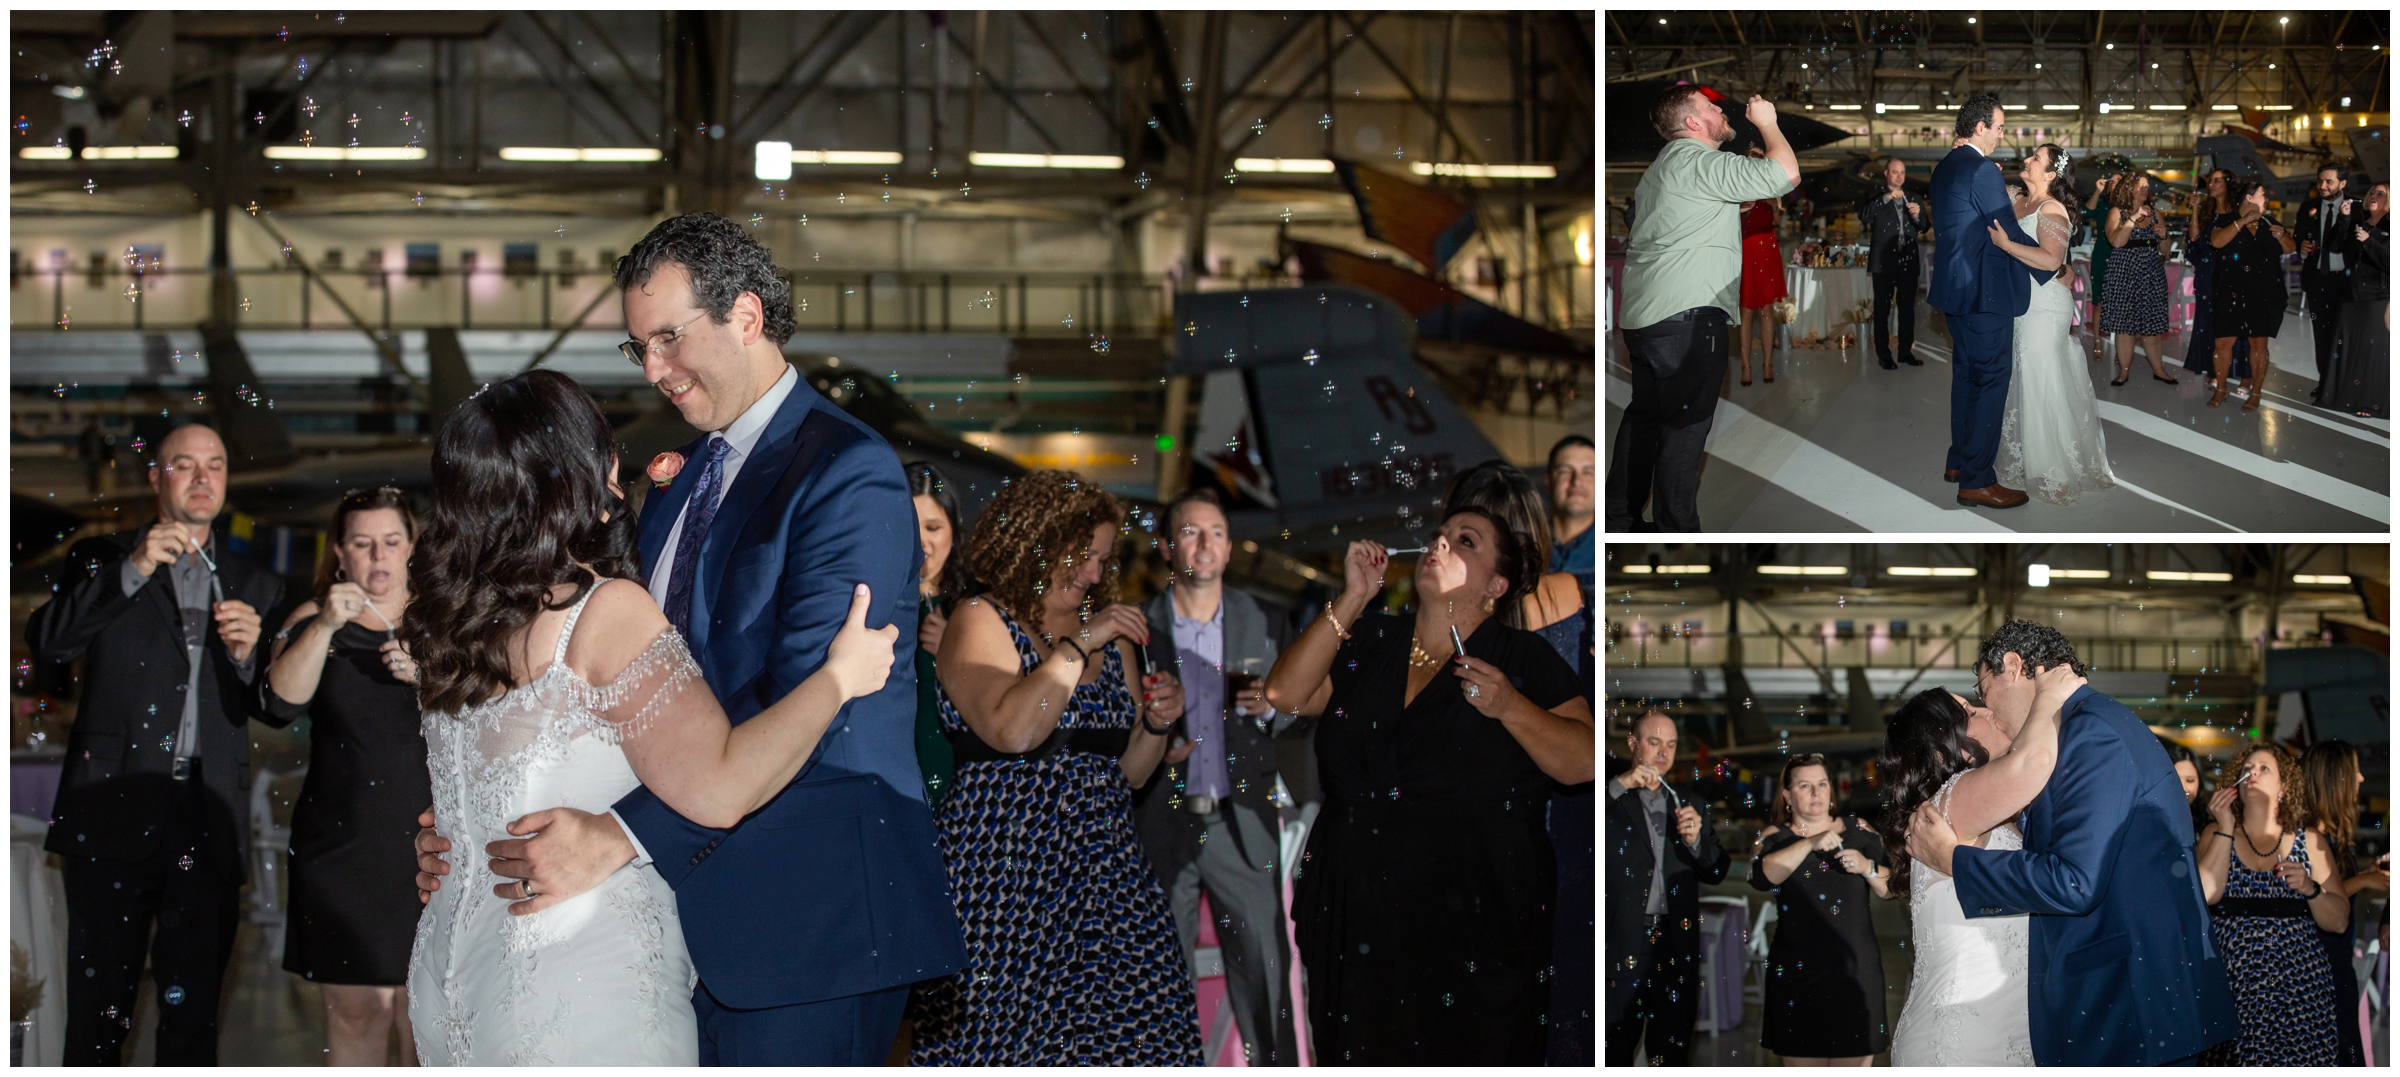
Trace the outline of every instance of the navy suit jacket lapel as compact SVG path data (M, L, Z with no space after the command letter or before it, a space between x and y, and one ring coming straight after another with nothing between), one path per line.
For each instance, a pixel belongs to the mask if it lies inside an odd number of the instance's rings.
M645 500L639 523L639 553L645 581L654 580L665 567L658 564L658 559L683 507L697 483L699 469L687 466L664 489L654 489ZM681 453L688 466L708 440L704 436L682 448Z
M705 627L722 581L722 573L745 524L778 485L796 435L819 396L802 378L795 385L745 459L734 482L721 499L695 566L691 621L695 638L705 638Z

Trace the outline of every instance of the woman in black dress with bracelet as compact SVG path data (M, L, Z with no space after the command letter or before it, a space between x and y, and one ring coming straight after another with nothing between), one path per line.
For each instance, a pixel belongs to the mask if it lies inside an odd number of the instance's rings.
M327 1065L383 1065L389 1036L397 1031L402 1065L417 1064L404 984L421 904L414 891L416 818L433 799L413 681L415 668L394 634L411 597L408 565L416 526L400 491L385 488L346 494L337 507L327 534L338 539L319 564L314 599L294 611L275 640L275 657L262 684L263 706L274 724L309 718L310 768L292 817L285 969L321 985L327 1020Z
M1890 1044L1881 953L1872 925L1870 898L1891 898L1880 839L1856 820L1831 816L1832 786L1821 754L1794 755L1784 766L1770 827L1760 835L1750 885L1776 895L1777 924L1769 956L1761 1045L1795 1064L1865 1065Z
M1322 1065L1543 1065L1557 872L1544 818L1552 784L1594 780L1594 730L1588 690L1544 638L1517 627L1519 596L1531 591L1547 558L1526 535L1500 526L1508 514L1497 506L1454 503L1415 572L1417 609L1400 617L1367 611L1383 582L1388 555L1378 543L1351 543L1342 592L1280 657L1268 678L1268 699L1277 709L1320 718L1315 745L1325 799L1301 865L1294 906L1315 1059Z
M2296 249L2290 234L2266 214L2266 189L2254 181L2235 179L2227 182L2236 210L2234 218L2212 231L2209 241L2217 250L2212 315L2215 338L2217 387L2206 406L2219 408L2232 388L2228 377L2236 338L2249 338L2253 370L2244 411L2256 411L2261 402L2263 381L2269 370L2268 342L2278 334L2289 299L2281 258Z

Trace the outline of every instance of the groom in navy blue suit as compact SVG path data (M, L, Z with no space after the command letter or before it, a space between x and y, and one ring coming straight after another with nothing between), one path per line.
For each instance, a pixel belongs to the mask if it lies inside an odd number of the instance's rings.
M2192 825L2180 780L2156 737L2128 708L2084 684L2062 704L2057 761L2049 782L2020 819L2024 848L1994 851L1961 844L1940 814L1928 807L1914 816L1909 855L1953 877L1962 911L1969 918L2031 913L2029 1025L2037 1065L2187 1065L2202 1050L2241 1034L2222 955L2216 950L2194 859ZM2036 671L2064 664L2080 670L2070 642L2055 630L2034 622L2011 619L1983 642L1976 666L1977 683L1996 725L2013 738L2030 715Z
M2003 509L2026 503L2026 493L1999 486L1994 466L2012 369L2013 319L2027 311L2033 284L2046 282L2051 274L2033 269L1992 244L1986 228L1996 221L2014 242L2036 245L2019 227L1998 164L1989 158L2000 137L2004 115L1995 96L1978 93L1961 105L1955 124L1956 135L1965 141L1938 163L1932 175L1931 202L1936 245L1927 305L1944 314L1953 344L1952 437L1944 473L1945 481L1957 482L1959 504Z
M777 276L770 254L727 219L700 212L662 221L615 268L631 338L620 348L704 437L683 449L681 471L646 499L639 523L643 576L736 726L781 699L822 666L858 582L872 588L868 625L915 624L921 555L914 510L901 464L886 441L810 388L780 354L794 327L788 284ZM528 882L512 912L536 912L588 890L627 863L652 863L675 890L685 941L699 980L693 992L702 1065L882 1065L894 1044L910 985L963 967L965 951L915 754L914 632L902 632L884 689L844 705L788 788L733 829L712 829L683 818L642 787L602 814L547 808L510 826L535 836L490 843L494 873ZM447 873L432 857L449 846L429 829L418 840L422 869Z

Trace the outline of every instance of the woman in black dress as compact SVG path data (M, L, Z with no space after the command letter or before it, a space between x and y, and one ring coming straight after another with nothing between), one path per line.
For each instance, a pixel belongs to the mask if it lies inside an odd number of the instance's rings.
M1872 925L1870 898L1891 898L1880 838L1856 819L1831 816L1832 788L1821 754L1794 755L1783 768L1778 797L1753 859L1752 887L1775 894L1778 920L1769 955L1762 1046L1794 1064L1863 1065L1890 1046L1881 952Z
M383 1065L389 1036L397 1030L402 1065L417 1064L404 987L421 902L414 892L416 817L433 801L411 661L394 635L411 597L408 562L417 531L401 492L384 488L345 495L327 532L338 539L319 564L314 599L294 610L275 640L275 657L262 683L262 703L274 725L309 718L310 768L292 817L285 969L321 985L327 1020L327 1065Z
M1279 658L1268 679L1268 702L1287 712L1321 717L1315 744L1324 799L1301 865L1294 906L1314 1055L1319 1065L1543 1065L1546 1046L1557 866L1544 821L1553 781L1570 785L1594 781L1594 729L1588 691L1545 639L1520 627L1519 597L1533 588L1547 557L1494 506L1454 503L1415 571L1417 609L1401 616L1367 612L1385 577L1388 554L1372 541L1350 544L1343 591Z
M2389 412L2389 344L2388 305L2390 281L2389 257L2391 224L2388 182L2371 185L2364 203L2366 215L2342 243L2352 297L2343 307L2323 406L2362 417L2385 418Z
M2358 792L2364 781L2355 747L2339 739L2312 742L2300 758L2300 771L2305 780L2304 797L2312 826L2323 836L2337 882L2328 883L2347 900L2364 891L2389 891L2387 870L2371 867L2363 871L2357 857L2356 830L2360 817ZM2364 1066L2364 1050L2358 1018L2360 989L2354 964L2359 923L2354 918L2344 931L2318 930L2334 982L2338 1034L2337 1057L2341 1066Z
M960 533L956 498L935 466L919 461L904 466L918 523L923 562L920 572L920 618L917 649L918 703L916 749L924 781L928 808L937 809L955 776L954 752L942 731L934 661L947 626L947 616L961 595L960 573L947 572Z
M2208 173L2205 192L2195 199L2191 210L2185 254L2194 302L2184 367L2197 374L2214 377L2215 330L2213 324L2216 248L2207 241L2214 231L2234 218L2232 202L2228 199L2226 185L2232 174L2219 167ZM2231 374L2238 378L2250 378L2248 338L2235 338Z
M2266 216L2266 188L2252 180L2228 180L2228 192L2236 208L2234 218L2212 232L2209 241L2217 250L2212 316L2215 337L2217 386L2206 406L2219 408L2232 388L2229 377L2234 339L2248 338L2253 367L2244 411L2256 411L2261 402L2263 381L2269 370L2268 342L2278 334L2289 299L2282 258L2296 249L2292 237L2281 225Z

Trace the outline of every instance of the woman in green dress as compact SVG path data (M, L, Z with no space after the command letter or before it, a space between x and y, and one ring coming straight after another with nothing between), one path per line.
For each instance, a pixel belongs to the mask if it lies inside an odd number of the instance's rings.
M939 472L930 463L916 462L905 467L918 520L923 563L920 575L920 620L916 658L918 693L916 744L929 809L938 806L954 775L953 749L940 729L934 663L946 628L948 611L963 591L959 573L948 572L960 533L956 498Z

